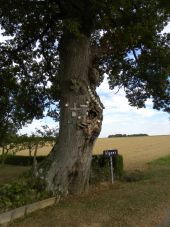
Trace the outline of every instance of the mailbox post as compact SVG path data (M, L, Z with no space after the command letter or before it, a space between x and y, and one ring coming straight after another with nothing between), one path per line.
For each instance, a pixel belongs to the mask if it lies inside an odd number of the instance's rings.
M103 151L103 155L110 158L110 165L111 177L111 181L113 185L114 182L114 173L113 162L113 158L115 158L118 153L118 150L114 149L110 150L105 150Z

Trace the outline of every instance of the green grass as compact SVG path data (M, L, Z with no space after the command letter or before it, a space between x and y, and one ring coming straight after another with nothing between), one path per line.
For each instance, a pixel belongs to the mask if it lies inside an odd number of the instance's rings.
M165 166L169 165L170 167L170 155L167 156L163 157L162 157L153 161L148 163L148 164L152 166L159 165Z
M13 182L17 180L19 176L23 174L23 173L29 169L29 167L21 166L5 165L0 165L0 186L4 184Z

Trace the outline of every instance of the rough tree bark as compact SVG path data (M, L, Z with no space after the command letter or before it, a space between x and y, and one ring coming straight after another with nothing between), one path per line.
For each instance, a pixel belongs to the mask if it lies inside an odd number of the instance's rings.
M92 67L92 63L89 39L84 36L79 38L66 34L62 40L60 50L60 76L61 80L60 119L59 141L53 148L46 161L40 165L38 170L37 175L45 180L46 184L46 189L54 194L60 194L65 195L69 193L73 194L80 193L88 189L92 151L93 145L101 130L103 106L95 90L98 76L97 70Z

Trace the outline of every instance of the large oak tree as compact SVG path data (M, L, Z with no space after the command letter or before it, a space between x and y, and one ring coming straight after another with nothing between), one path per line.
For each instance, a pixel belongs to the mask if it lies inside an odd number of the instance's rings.
M58 118L60 122L59 142L55 145L47 159L39 167L36 176L46 182L46 189L54 194L80 193L88 188L91 158L91 152L95 141L101 130L103 106L95 90L102 81L104 72L108 74L110 88L123 87L130 104L139 107L144 107L146 99L152 98L154 108L170 112L170 82L169 78L170 64L170 35L160 33L170 20L170 4L168 0L50 0L1 0L0 11L0 22L3 35L12 37L0 45L0 81L2 91L0 95L1 109L5 113L7 105L10 106L10 117L20 124L24 124L30 119L43 117L43 112L49 108L48 113ZM60 112L59 117L56 113L59 106ZM52 112L50 107L52 104Z

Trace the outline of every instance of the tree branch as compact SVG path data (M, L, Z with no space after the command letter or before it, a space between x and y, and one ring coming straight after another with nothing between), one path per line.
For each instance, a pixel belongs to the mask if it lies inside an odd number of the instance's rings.
M111 48L104 47L100 47L92 46L91 48L91 52L92 58L99 57L99 58L105 56L103 55L113 54L114 52L115 51Z
M138 61L138 58L134 49L132 51L135 59L137 64Z

